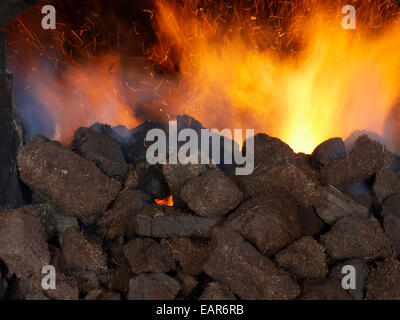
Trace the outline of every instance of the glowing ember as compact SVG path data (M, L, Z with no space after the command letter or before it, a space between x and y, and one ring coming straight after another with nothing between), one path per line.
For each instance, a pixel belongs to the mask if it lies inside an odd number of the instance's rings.
M162 200L158 199L156 199L154 200L156 204L161 205L159 206L164 206L173 207L174 205L173 200L173 196L171 195L166 198Z

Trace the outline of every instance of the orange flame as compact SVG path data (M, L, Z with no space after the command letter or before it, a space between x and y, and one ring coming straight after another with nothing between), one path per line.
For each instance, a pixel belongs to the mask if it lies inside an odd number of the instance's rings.
M118 57L108 55L96 58L90 66L70 65L62 72L61 78L57 79L42 78L34 72L30 74L35 92L36 99L45 107L52 117L55 128L55 133L53 138L67 144L71 139L76 129L82 126L88 127L97 122L108 124L112 126L123 125L130 129L140 124L135 118L133 112L126 99L123 93L123 84L121 81L121 72ZM50 82L52 86L51 90L49 87Z
M386 138L393 149L400 146L398 134L389 131L390 126L398 126L393 119L400 96L400 48L398 39L400 22L399 9L391 0L345 0L333 1L311 0L281 1L247 0L223 1L201 0L155 0L155 11L147 10L159 41L154 47L142 50L151 53L149 60L156 63L161 71L177 76L160 78L145 65L138 74L137 69L124 66L124 72L134 73L138 86L125 83L119 56L129 51L119 46L119 27L116 35L119 51L107 43L108 35L97 41L97 31L91 29L95 23L87 23L73 31L68 24L52 32L40 30L35 33L32 28L24 25L21 19L17 20L18 29L24 36L19 39L39 51L41 57L51 57L58 66L57 73L49 75L34 63L21 63L30 66L27 74L30 89L52 117L56 130L54 138L67 143L78 126L89 126L95 122L133 127L138 124L133 111L138 105L164 113L168 116L186 113L196 118L207 128L251 128L282 139L296 151L310 153L316 145L329 138L339 136L345 138L356 129L373 131ZM344 30L341 23L344 16L340 9L349 2L357 8L357 30ZM72 52L65 49L71 47L80 52L85 62L75 61ZM115 54L98 55L100 45ZM40 27L37 22L41 15L39 6L32 26ZM48 49L41 41L40 37L50 37ZM140 92L145 92L146 102L138 101ZM94 10L87 18L89 22L97 18ZM94 34L92 43L85 43L88 34ZM59 60L52 55L53 51L64 56Z
M157 204L161 206L165 206L172 207L174 206L173 197L172 195L171 195L166 198L161 200L160 199L156 199L154 200L156 204Z
M399 19L397 7L387 1L378 1L380 6L364 1L354 1L362 9L357 12L357 30L346 30L342 28L341 3L334 9L319 5L314 1L301 1L312 5L304 12L294 6L294 16L285 30L283 25L274 30L268 28L262 17L258 18L251 14L251 10L233 10L231 22L222 26L218 22L221 17L198 6L199 1L184 1L184 7L178 7L171 2L159 0L157 4L156 21L160 45L154 53L155 59L165 66L175 63L179 65L181 80L179 90L169 98L169 104L182 113L187 113L201 120L206 127L254 128L259 132L264 132L280 138L289 144L294 150L309 153L322 141L337 136L345 138L355 129L370 130L383 136L387 120L400 95L400 64ZM385 26L380 19L382 9L381 5L396 12ZM298 50L290 48L293 43L297 43ZM257 0L254 5L262 5Z

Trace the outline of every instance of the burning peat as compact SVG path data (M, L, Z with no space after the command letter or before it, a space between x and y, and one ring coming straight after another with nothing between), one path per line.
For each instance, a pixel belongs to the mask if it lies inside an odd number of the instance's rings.
M70 15L76 18L85 15L85 23L75 25L71 16L44 37L42 31L27 27L34 16L20 17L6 28L9 36L9 62L16 79L16 108L28 132L24 141L22 127L12 115L10 75L6 73L4 48L0 46L0 101L4 106L5 125L0 127L6 139L0 141L4 149L8 192L0 199L8 205L0 211L0 299L38 300L249 299L345 299L400 299L400 179L396 115L398 111L399 91L400 48L396 37L400 20L394 6L387 1L360 1L359 32L334 28L339 18L334 8L323 1L311 10L308 1L296 1L264 6L265 1L256 1L246 10L238 5L213 7L211 2L157 0L149 10L143 10L152 31L152 41L144 42L139 24L122 23L129 32L124 33L99 0L93 8L85 5ZM203 128L255 128L256 135L243 139L218 135L219 148L196 154L207 159L204 163L148 163L146 153L157 142L147 138L151 129L171 133L167 121L176 118L178 133L190 128L197 138ZM253 170L246 175L235 175L243 165L223 156L235 149L246 160L252 155ZM42 267L56 271L56 289L43 282ZM183 147L182 143L165 155L169 161ZM119 27L106 35L104 28L111 25ZM97 19L106 16L110 19L104 24ZM141 57L129 55L142 50ZM381 23L382 16L391 24Z
M137 148L136 144L122 143L110 136L117 134L110 127L96 125L111 135L84 128L77 130L69 148L41 136L35 137L19 151L18 166L21 179L32 190L33 200L31 205L0 213L0 255L7 271L2 281L10 287L5 296L24 299L198 299L400 299L400 277L396 271L399 267L400 243L398 236L400 223L398 193L400 178L390 167L394 156L385 146L363 135L358 138L350 152L345 151L344 142L339 138L319 145L312 155L297 154L284 142L264 134L252 136L255 146L255 171L249 176L237 176L222 170L218 166L203 164L149 165L145 162L127 158L129 148ZM57 290L44 290L41 286L41 267L52 264L57 270ZM344 290L342 286L342 268L349 265L355 267L357 288ZM357 197L348 188L362 180L369 185L369 191ZM140 137L143 132L133 129L130 141ZM150 144L143 143L142 155Z

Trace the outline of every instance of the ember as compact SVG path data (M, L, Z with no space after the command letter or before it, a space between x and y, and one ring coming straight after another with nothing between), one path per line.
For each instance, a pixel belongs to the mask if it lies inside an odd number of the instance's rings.
M161 205L159 206L164 206L173 207L174 205L173 200L173 196L171 195L166 198L161 200L160 199L156 199L154 200L156 204Z

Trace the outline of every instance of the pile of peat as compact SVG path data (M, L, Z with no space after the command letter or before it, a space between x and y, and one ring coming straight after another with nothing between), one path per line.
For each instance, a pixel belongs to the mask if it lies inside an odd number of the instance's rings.
M7 299L242 299L400 299L400 174L393 165L395 156L381 144L364 135L357 138L349 152L340 138L328 140L316 148L312 155L295 154L290 147L278 139L260 133L251 139L255 140L255 170L250 176L237 176L214 165L150 165L138 160L146 152L142 137L154 125L149 122L134 131L136 139L123 143L114 138L117 132L99 124L91 129L79 128L69 148L38 135L19 150L17 162L20 178L32 192L31 204L12 210L3 210L0 215L0 298ZM45 264L54 266L57 273L56 290L42 290L42 268ZM356 289L342 289L342 268L347 264L356 269ZM153 199L163 199L171 194L174 200L174 207L158 206Z

